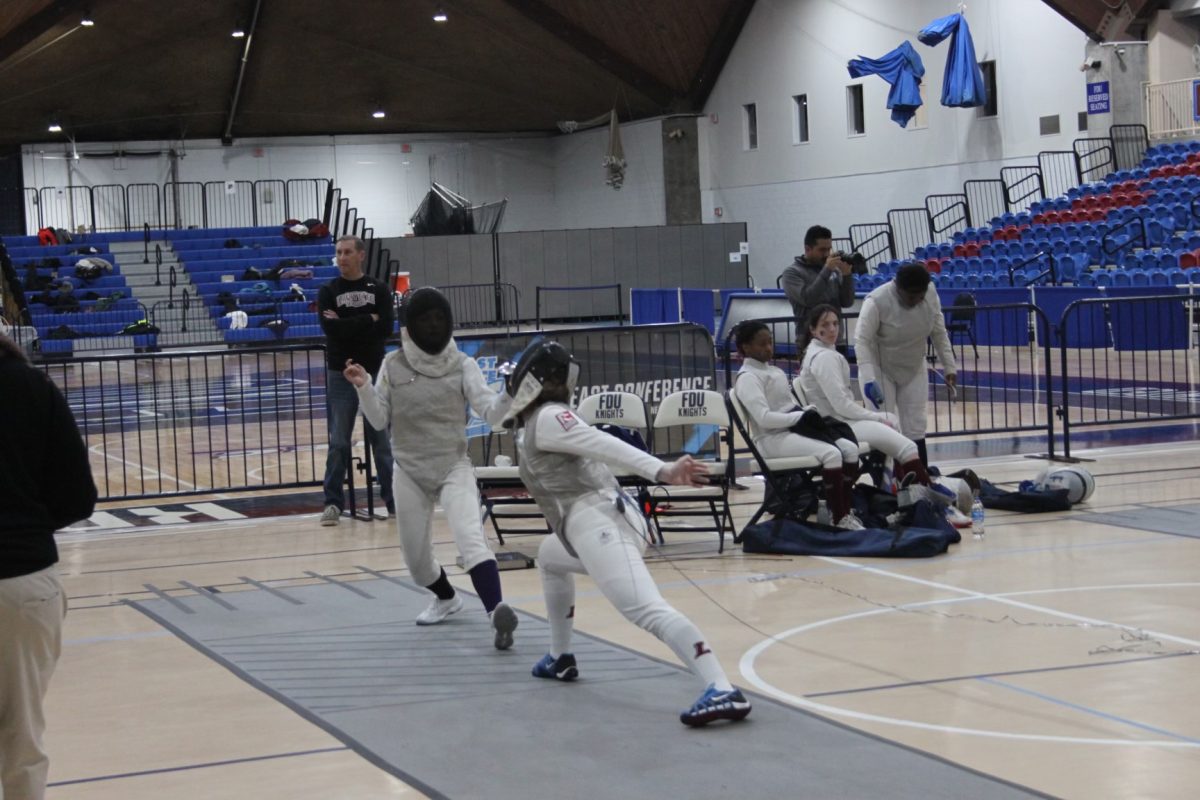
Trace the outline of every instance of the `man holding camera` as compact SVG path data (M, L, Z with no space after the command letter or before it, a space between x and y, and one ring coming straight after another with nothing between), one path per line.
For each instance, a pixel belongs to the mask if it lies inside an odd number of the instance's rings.
M852 264L839 253L832 253L832 232L822 225L813 225L805 234L803 256L797 256L792 264L785 268L781 277L781 284L792 306L796 321L795 332L798 339L803 334L806 316L810 309L820 304L828 304L835 307L848 308L854 303L855 293Z

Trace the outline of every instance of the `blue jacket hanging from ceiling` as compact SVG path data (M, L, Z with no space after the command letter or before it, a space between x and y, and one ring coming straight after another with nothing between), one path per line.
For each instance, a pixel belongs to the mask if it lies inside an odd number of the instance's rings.
M921 43L933 47L949 36L951 40L943 82L942 105L954 107L972 107L985 105L987 94L970 31L964 16L959 12L933 21L919 32L918 38Z
M904 41L897 48L878 59L859 57L848 62L848 70L852 79L866 75L877 74L891 85L886 106L892 110L891 119L904 128L922 103L919 88L924 72L922 60L908 41Z

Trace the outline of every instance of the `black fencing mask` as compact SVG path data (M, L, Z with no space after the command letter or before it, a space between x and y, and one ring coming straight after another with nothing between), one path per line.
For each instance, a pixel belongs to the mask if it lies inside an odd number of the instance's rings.
M411 293L406 303L406 328L409 338L423 351L431 355L437 355L443 351L451 339L453 328L453 319L450 305L446 298L437 289L430 287L423 287Z

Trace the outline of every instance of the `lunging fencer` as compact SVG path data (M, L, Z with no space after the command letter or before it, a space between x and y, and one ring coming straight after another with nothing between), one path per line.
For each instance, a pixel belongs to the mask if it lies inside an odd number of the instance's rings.
M583 422L569 406L580 367L558 342L542 341L527 348L509 377L509 392L513 398L505 423L516 424L520 476L555 533L542 541L537 558L551 632L550 651L532 667L535 677L571 682L580 674L571 646L575 606L575 574L589 574L607 600L629 620L666 643L707 687L693 705L679 715L684 724L697 727L719 719L740 720L750 712L750 703L731 683L697 626L663 599L642 558L650 533L636 503L623 492L608 465L623 467L651 480L678 485L699 485L708 468L686 455L669 464Z
M386 355L375 384L361 366L349 361L343 374L356 388L365 416L375 428L390 427L394 459L393 494L404 559L414 581L430 590L435 597L416 619L417 625L437 625L464 605L434 555L431 528L434 503L440 500L458 551L493 626L495 648L503 650L511 647L518 620L515 612L503 601L498 566L483 531L480 498L471 462L467 456L466 405L490 424L498 424L511 405L508 395L490 390L475 360L458 350L452 337L453 317L449 302L438 290L427 287L416 290L409 299L401 348Z

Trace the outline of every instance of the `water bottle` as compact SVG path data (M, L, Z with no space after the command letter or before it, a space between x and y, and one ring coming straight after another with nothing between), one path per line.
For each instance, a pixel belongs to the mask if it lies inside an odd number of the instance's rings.
M973 502L971 511L972 531L975 538L983 538L985 534L985 508L980 499L977 495Z
M831 513L824 499L819 499L816 517L816 521L820 524L825 525L832 525L833 521L831 517Z

